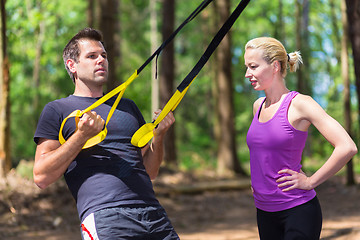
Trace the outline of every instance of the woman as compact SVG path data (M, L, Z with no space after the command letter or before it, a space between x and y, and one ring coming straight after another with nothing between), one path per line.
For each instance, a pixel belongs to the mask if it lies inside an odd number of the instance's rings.
M260 238L264 240L299 239L319 239L322 225L321 209L314 188L321 184L340 170L357 152L356 145L341 125L331 117L310 97L288 89L285 84L288 64L291 72L295 72L302 60L299 52L287 53L283 45L276 38L262 37L251 40L246 44L244 57L247 70L245 76L256 91L265 91L265 97L259 98L253 105L254 118L247 134L247 143L250 151L251 179L255 204L257 211L257 219ZM301 157L306 141L308 128L312 123L335 149L323 165L311 176L307 177L301 169Z

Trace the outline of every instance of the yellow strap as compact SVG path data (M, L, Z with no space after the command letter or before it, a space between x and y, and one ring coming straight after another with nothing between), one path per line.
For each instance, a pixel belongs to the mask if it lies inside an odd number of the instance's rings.
M131 75L127 81L122 84L105 95L83 111L77 110L74 111L65 118L62 123L60 128L59 135L59 142L63 145L66 141L63 136L62 133L63 128L66 122L70 118L75 117L76 130L77 130L78 122L80 118L83 114L92 110L99 106L117 94L118 95L115 101L108 114L105 125L103 130L93 137L88 140L83 147L83 149L91 147L99 143L104 140L107 134L107 130L106 126L110 120L125 91L128 86L138 75L137 70Z
M153 137L154 135L153 131L156 127L167 115L170 111L174 111L186 93L191 84L194 80L196 76L185 89L181 92L177 89L176 91L170 99L162 110L160 114L156 119L154 122L145 124L136 131L132 137L131 142L134 146L141 147L145 146Z

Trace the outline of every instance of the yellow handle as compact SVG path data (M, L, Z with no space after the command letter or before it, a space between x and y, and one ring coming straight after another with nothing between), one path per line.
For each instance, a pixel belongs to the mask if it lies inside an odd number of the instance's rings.
M85 113L79 110L76 110L70 114L67 118L65 118L61 125L59 135L59 142L63 145L66 141L61 133L66 122L69 118L74 117L75 117L75 122L76 126L78 126L79 118ZM107 129L105 125L105 128L101 131L95 136L91 138L84 144L83 149L85 149L93 146L104 140L107 134Z
M78 124L79 118L81 118L83 114L92 110L99 106L117 94L119 94L115 101L108 114L106 122L103 130L101 131L95 136L91 138L87 141L83 147L85 149L93 146L99 143L104 140L107 134L107 130L106 126L110 120L125 91L128 86L138 75L137 70L135 71L126 82L125 82L105 95L83 111L77 110L74 111L65 118L62 123L60 128L59 135L59 142L63 145L66 141L62 134L63 128L66 122L70 118L75 117L76 129Z
M64 119L61 125L59 133L59 142L62 144L64 144L66 141L63 136L62 133L63 128L67 120L72 117L78 118L82 116L82 114L80 110L75 110ZM77 128L77 123L76 126Z
M145 146L153 137L154 135L153 131L156 127L167 115L170 111L174 111L179 104L186 93L191 84L194 80L196 76L185 89L181 92L177 90L176 91L167 103L159 115L154 122L145 124L136 131L132 137L131 142L134 146L141 147Z

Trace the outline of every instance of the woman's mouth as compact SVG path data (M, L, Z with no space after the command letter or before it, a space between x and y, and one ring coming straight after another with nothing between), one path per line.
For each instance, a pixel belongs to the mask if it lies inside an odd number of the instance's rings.
M249 80L252 86L256 85L257 81L255 80Z

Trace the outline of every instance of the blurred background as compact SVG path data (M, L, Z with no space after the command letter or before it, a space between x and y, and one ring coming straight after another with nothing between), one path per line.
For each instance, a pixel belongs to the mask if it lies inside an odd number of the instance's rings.
M190 174L195 177L205 176L216 179L249 177L249 154L246 142L246 134L252 119L252 104L263 93L254 91L246 78L243 56L245 43L252 38L263 36L275 37L283 43L288 52L301 51L304 63L296 73L289 73L286 78L287 88L312 96L327 112L344 126L357 144L359 139L360 53L360 19L356 12L358 0L251 0L249 4L193 83L175 112L176 122L167 135L165 143L165 157L161 172ZM110 80L104 91L108 92L128 79L201 2L200 0L51 0L1 0L1 52L0 61L3 68L0 92L0 178L5 179L12 171L31 182L32 176L32 165L36 146L33 137L40 114L45 104L55 99L65 97L73 93L74 86L65 69L62 58L62 50L71 37L84 27L92 27L102 31L110 63ZM163 51L159 58L152 61L126 90L124 97L134 100L142 112L147 122L152 122L153 111L164 106L181 82L197 62L214 36L239 2L234 0L215 0L186 26ZM302 165L305 171L310 174L317 170L326 160L332 151L332 147L315 129L311 127ZM343 185L355 185L360 171L359 157L355 156L339 174Z
M165 165L186 170L215 170L219 175L238 174L247 174L249 158L245 137L252 118L252 103L263 93L254 91L245 76L243 55L246 42L254 37L269 36L279 39L289 52L300 50L304 61L299 72L288 74L286 81L288 88L311 96L350 132L356 143L359 135L358 99L354 61L351 39L344 29L347 23L347 15L341 0L312 1L308 0L280 0L274 1L252 0L198 76L175 112L176 123L166 142ZM2 129L1 162L11 158L11 163L2 164L5 172L18 165L21 160L30 161L34 158L35 145L32 140L40 113L47 102L73 94L74 85L64 69L62 50L71 37L81 29L89 26L99 29L103 32L110 63L110 80L106 92L126 81L202 1L145 0L77 0L7 0L3 14L6 20L5 45L5 58L9 72L7 83L2 84L3 109L1 117ZM239 1L216 0L191 21L164 50L158 59L154 59L128 88L123 96L134 100L148 122L152 120L152 112L158 108L162 108L175 91L177 86L191 70L215 35ZM311 130L303 164L311 172L326 160L333 149L316 130ZM353 172L360 172L360 167L355 157ZM157 79L153 68L157 61ZM344 61L346 69L341 66Z

